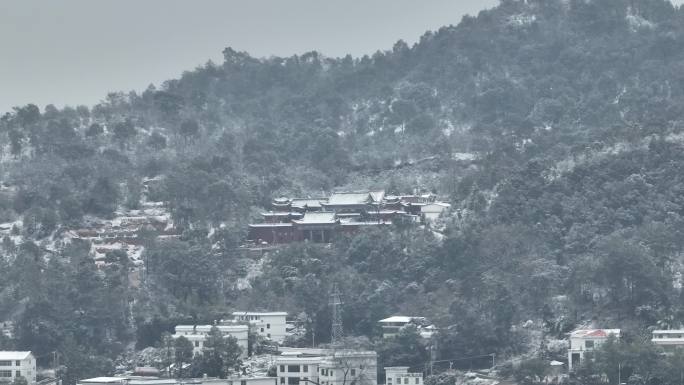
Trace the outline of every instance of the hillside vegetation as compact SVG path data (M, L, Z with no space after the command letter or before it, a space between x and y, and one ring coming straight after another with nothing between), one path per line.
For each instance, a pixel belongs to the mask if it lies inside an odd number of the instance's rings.
M336 281L343 293L345 333L369 337L387 364L421 366L425 353L397 354L405 349L377 340L377 320L396 313L427 316L440 327L438 357L447 358L482 354L517 355L538 348L543 338L563 338L563 333L592 318L638 337L649 327L679 326L684 320L682 281L684 233L684 10L664 0L502 0L500 6L423 36L412 48L400 40L390 50L359 58L327 58L315 52L284 58L258 59L226 47L223 64L210 63L142 93L112 93L93 108L18 107L1 117L0 222L4 224L0 267L0 312L16 322L15 339L0 342L0 346L34 350L45 365L54 350L61 352L71 377L100 374L129 348L159 344L161 333L180 321L208 322L238 308L285 310L307 321L303 341L330 340L328 293ZM395 194L420 189L450 196L454 209L438 234L427 228L399 226L390 231L363 233L330 245L296 244L270 253L255 262L240 252L247 224L274 196L316 196L340 186L353 189L384 188ZM118 209L136 209L143 200L165 202L181 238L165 242L150 234L145 241L146 277L139 287L129 284L129 258L111 252L105 267L97 269L85 242L65 242L64 233L98 218L112 218ZM259 271L249 285L234 285L256 262ZM142 181L155 181L143 192Z

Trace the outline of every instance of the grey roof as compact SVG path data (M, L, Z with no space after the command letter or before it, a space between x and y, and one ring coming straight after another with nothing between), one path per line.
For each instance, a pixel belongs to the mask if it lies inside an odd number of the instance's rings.
M29 351L0 351L0 360L22 360L28 357L32 353Z
M342 192L338 193L333 193L329 200L327 204L330 205L358 205L367 204L371 202L372 198L369 192L358 193L358 192Z
M335 213L329 212L306 212L302 220L294 220L292 221L298 224L332 224L336 223Z
M251 228L262 228L283 227L292 227L292 223L261 223L257 224L249 224L248 226Z
M371 191L370 194L374 202L380 202L384 199L385 195L385 191L384 190L380 190L378 191Z
M327 198L308 198L304 199L296 198L291 200L291 207L296 208L303 208L307 207L312 208L322 208L321 203L327 201Z

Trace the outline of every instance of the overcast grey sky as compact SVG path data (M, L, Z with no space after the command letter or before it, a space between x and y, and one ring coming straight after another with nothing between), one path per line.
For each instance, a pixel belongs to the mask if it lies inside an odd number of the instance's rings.
M58 106L98 103L109 91L143 90L150 83L158 84L164 80L178 76L182 71L192 69L210 59L221 63L221 52L226 45L260 57L274 55L287 56L316 49L327 56L341 56L348 53L358 56L380 49L389 49L399 38L413 44L426 30L434 30L444 25L457 24L464 14L473 14L497 4L498 0L110 0L0 0L0 112L7 111L11 106L35 103L42 107L50 102Z
M464 14L477 14L479 10L496 5L498 0L170 0L64 0L54 1L32 0L0 0L0 113L9 110L11 106L35 103L42 107L50 102L58 106L98 103L109 91L143 90L150 83L158 84L210 60L222 62L221 52L227 45L259 57L275 55L286 56L316 49L329 56L360 55L380 49L389 49L399 38L413 43L427 30L433 30L448 24L457 24Z

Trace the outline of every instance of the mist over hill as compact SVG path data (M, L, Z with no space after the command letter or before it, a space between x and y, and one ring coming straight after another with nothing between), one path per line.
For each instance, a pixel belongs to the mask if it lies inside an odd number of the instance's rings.
M496 353L504 358L528 353L591 319L642 337L650 327L680 326L684 320L681 286L684 216L684 12L666 0L503 0L498 7L423 36L413 47L399 41L392 50L362 57L327 58L315 52L284 58L258 59L226 47L223 63L210 63L141 93L112 93L98 106L57 109L23 105L1 117L0 226L3 235L0 265L0 314L15 322L14 338L0 338L0 347L32 350L42 357L59 350L68 364L67 383L107 371L133 349L155 345L176 322L210 322L238 308L284 310L308 320L298 344L330 339L329 291L337 282L344 298L344 329L348 335L364 336L381 354L382 364L421 367L429 357L421 344L412 354L395 354L416 340L387 343L378 339L377 320L396 313L417 314L430 318L439 328L438 358ZM238 249L245 242L246 226L278 196L317 196L335 189L372 189L398 194L424 190L449 198L453 212L433 227L402 226L345 237L328 246L308 243L288 245L255 260ZM104 262L96 264L91 243L69 236L70 232L127 215L141 215L160 201L169 217L177 237L169 241L149 230L135 259L125 250L104 252ZM130 274L143 272L135 261L145 261L144 279ZM566 350L550 351L548 356L563 359Z

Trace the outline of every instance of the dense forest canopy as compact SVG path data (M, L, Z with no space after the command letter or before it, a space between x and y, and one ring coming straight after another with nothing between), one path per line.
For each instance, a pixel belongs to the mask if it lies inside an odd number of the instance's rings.
M593 318L637 335L654 326L678 326L684 322L682 289L684 202L684 12L665 0L502 0L500 6L423 36L412 48L400 40L390 50L363 57L327 58L318 53L260 59L226 47L223 64L210 63L141 93L112 93L93 108L20 106L0 117L1 159L0 223L7 223L0 262L0 312L16 323L13 339L0 339L0 347L33 350L45 365L54 350L62 353L72 379L106 372L129 348L157 345L176 322L210 322L238 308L285 310L307 321L302 341L329 340L330 320L326 294L337 281L344 297L344 326L347 334L366 336L392 365L416 365L427 360L424 350L400 356L401 346L416 346L415 334L391 343L378 342L377 320L395 313L422 314L440 326L439 357L489 354L514 355L538 347L541 338L562 338L564 332ZM244 242L246 224L276 196L318 196L335 188L384 188L395 194L420 189L450 197L454 210L437 229L406 226L344 238L328 247L309 243L287 246L262 257L258 278L245 287L233 284L247 274L251 262L237 248ZM108 252L104 269L96 267L84 242L64 241L64 234L98 218L115 218L118 210L139 208L142 199L165 203L181 236L169 242L150 233L144 238L145 276L141 286L130 285L128 272L133 268L125 252ZM536 327L521 327L529 319Z

